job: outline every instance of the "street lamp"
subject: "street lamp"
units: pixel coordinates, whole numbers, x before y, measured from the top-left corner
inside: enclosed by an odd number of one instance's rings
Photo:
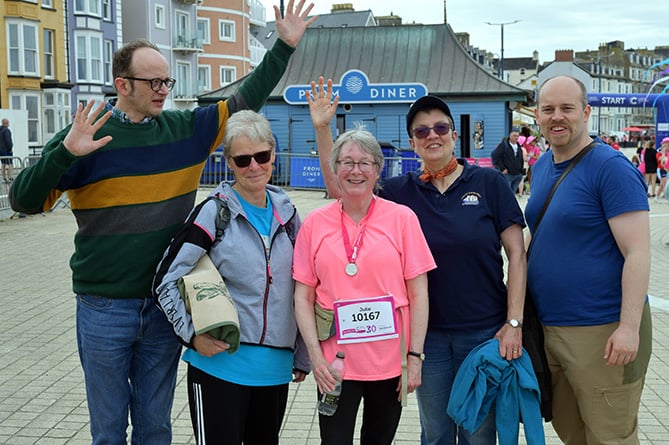
[[[489,25],[494,26],[500,26],[501,30],[501,48],[500,61],[498,67],[498,77],[504,81],[504,26],[514,24],[519,22],[521,20],[512,20],[514,21],[497,23],[489,22],[485,22]]]

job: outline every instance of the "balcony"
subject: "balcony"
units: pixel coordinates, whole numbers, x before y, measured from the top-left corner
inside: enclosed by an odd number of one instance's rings
[[[249,37],[250,63],[253,68],[257,67],[262,60],[267,50],[254,36],[250,35]]]
[[[202,39],[196,36],[182,35],[178,35],[174,37],[173,50],[186,53],[189,52],[197,53],[199,52],[203,52],[203,44]]]
[[[251,0],[247,3],[249,4],[250,22],[252,26],[262,27],[266,27],[266,9],[260,0]],[[270,13],[273,21],[274,15],[273,9],[270,9]]]
[[[180,0],[181,3],[189,5],[201,5],[203,1],[204,0]]]

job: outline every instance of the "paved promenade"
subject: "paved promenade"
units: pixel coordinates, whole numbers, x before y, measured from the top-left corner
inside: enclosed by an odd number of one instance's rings
[[[68,261],[73,250],[74,218],[68,210],[61,207],[50,213],[23,218],[0,221],[1,282],[0,301],[0,444],[14,445],[31,444],[56,445],[60,444],[79,445],[90,444],[84,388],[76,347],[74,312],[75,302],[71,289]],[[653,355],[648,374],[639,417],[640,436],[642,444],[669,445],[669,246],[669,206],[666,201],[659,203],[651,202],[652,269],[649,292],[652,296],[654,332]],[[319,444],[318,427],[315,409],[315,384],[310,376],[303,384],[292,384],[280,443],[288,445]],[[174,444],[195,444],[191,430],[187,401],[184,366],[180,369],[173,412],[174,426]],[[418,444],[420,428],[414,394],[409,396],[409,405],[403,413],[395,444]],[[322,192],[292,191],[291,195],[302,215],[326,203]],[[548,423],[545,427],[548,444],[560,444]]]

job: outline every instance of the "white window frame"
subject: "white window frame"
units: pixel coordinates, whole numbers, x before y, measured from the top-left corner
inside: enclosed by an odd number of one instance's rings
[[[198,89],[198,93],[206,91],[211,91],[211,65],[198,65],[197,80]]]
[[[97,17],[101,17],[101,0],[74,0],[74,10],[75,14],[80,14],[91,15]]]
[[[103,81],[105,85],[113,85],[113,74],[112,67],[114,48],[114,41],[105,39],[103,43]]]
[[[39,43],[38,30],[40,26],[35,22],[18,19],[12,19],[6,18],[7,63],[8,75],[40,76]],[[32,31],[35,48],[27,48],[25,42],[26,31]],[[35,69],[26,68],[26,60],[32,60]],[[16,34],[15,38],[11,38],[11,28],[16,27]],[[12,55],[15,55],[16,59],[12,64]]]
[[[53,9],[53,0],[42,0],[41,4],[43,8],[48,8]]]
[[[74,36],[75,54],[75,76],[78,82],[83,83],[103,83],[103,38],[102,33],[85,31],[76,31]],[[96,59],[92,50],[95,47],[99,58]],[[82,73],[80,63],[84,62],[85,73]],[[97,77],[94,73],[97,67]],[[85,43],[84,48],[82,48],[82,43]]]
[[[108,21],[112,21],[112,0],[102,0],[102,8],[101,12],[102,14],[103,20]]]
[[[190,31],[190,15],[182,11],[176,11],[174,16],[175,20],[175,33],[177,37],[177,40],[183,42],[187,45],[191,41],[192,37]]]
[[[43,63],[44,65],[43,70],[45,79],[55,79],[55,61],[54,63],[55,55],[55,30],[45,28],[43,31]]]
[[[219,37],[219,41],[230,42],[236,42],[236,24],[234,21],[226,20],[219,20],[218,31]]]
[[[175,89],[174,96],[180,98],[188,98],[193,96],[191,76],[192,75],[191,64],[187,62],[177,61],[176,64],[175,79],[177,80]]]
[[[201,38],[203,44],[210,44],[211,42],[210,20],[207,18],[197,17],[197,32],[198,38]]]
[[[237,80],[237,71],[236,67],[226,66],[220,66],[220,72],[219,70],[220,78],[220,86],[222,87],[227,85]],[[226,80],[226,75],[229,74],[230,80],[228,83]]]
[[[28,114],[27,124],[28,130],[28,144],[31,146],[38,146],[43,145],[42,142],[41,109],[40,96],[41,92],[13,91],[9,91],[9,101],[12,109],[27,110]],[[36,104],[36,110],[28,104]]]
[[[43,140],[48,141],[58,132],[65,128],[71,122],[70,97],[70,91],[62,89],[50,89],[43,92],[42,103],[43,127]]]
[[[164,29],[166,28],[165,17],[166,17],[165,12],[165,6],[161,4],[155,4],[154,17],[155,28]]]

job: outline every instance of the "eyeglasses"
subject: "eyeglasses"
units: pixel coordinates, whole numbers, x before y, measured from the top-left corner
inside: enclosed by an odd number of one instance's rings
[[[367,173],[373,171],[373,170],[377,164],[373,161],[365,160],[357,162],[350,160],[345,160],[341,161],[336,161],[336,164],[340,166],[341,169],[345,172],[352,172],[356,165],[359,167],[360,171]]]
[[[413,136],[420,139],[427,138],[431,130],[434,130],[435,133],[440,136],[448,134],[451,129],[451,125],[447,123],[441,123],[431,127],[420,127],[413,129]]]
[[[160,92],[163,84],[167,87],[168,91],[172,90],[176,83],[176,80],[172,78],[161,79],[159,78],[154,78],[150,79],[134,77],[129,76],[125,76],[124,79],[144,81],[149,82],[152,90],[156,92]]]
[[[271,160],[272,150],[266,150],[249,155],[245,155],[231,156],[237,167],[242,168],[248,167],[251,163],[252,158],[259,164],[266,164]]]

